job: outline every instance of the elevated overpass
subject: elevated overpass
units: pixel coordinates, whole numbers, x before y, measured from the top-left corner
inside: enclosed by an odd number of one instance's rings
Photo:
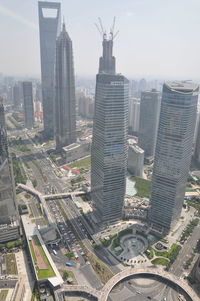
[[[177,286],[181,292],[187,296],[187,300],[192,301],[196,301],[198,297],[192,289],[186,282],[180,281],[180,279],[175,276],[160,269],[138,269],[131,267],[129,267],[118,273],[111,278],[104,286],[100,291],[86,286],[76,285],[64,285],[59,289],[55,291],[56,300],[63,300],[60,295],[64,295],[70,292],[78,293],[83,292],[89,294],[95,297],[99,301],[107,301],[110,293],[114,286],[122,280],[132,276],[151,276],[155,276],[159,279]]]

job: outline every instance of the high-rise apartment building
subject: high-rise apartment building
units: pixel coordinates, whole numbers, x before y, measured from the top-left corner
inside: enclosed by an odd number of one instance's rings
[[[56,39],[60,32],[61,20],[60,21],[61,15],[60,3],[54,2],[38,1],[39,17],[40,43],[41,69],[42,93],[43,109],[43,113],[44,131],[46,138],[53,137],[54,133],[54,79],[55,57],[56,43]]]
[[[127,158],[127,141],[128,121],[129,81],[122,75],[115,73],[115,58],[112,54],[113,42],[112,33],[109,40],[104,33],[103,44],[103,55],[100,59],[99,72],[96,77],[95,110],[94,115],[93,134],[91,156],[91,183],[92,199],[94,211],[94,215],[99,225],[104,226],[122,218],[122,208],[124,199],[126,182]]]
[[[140,111],[140,99],[131,97],[129,101],[129,129],[131,133],[137,133],[139,131],[139,127]]]
[[[9,156],[7,142],[7,138],[5,126],[4,108],[1,101],[0,106],[0,243],[6,241],[13,240],[19,237],[19,229],[18,216],[16,204],[15,191],[13,175],[12,169],[12,165],[10,161]]]
[[[34,112],[33,99],[32,82],[24,82],[22,83],[23,89],[24,107],[24,126],[29,129],[33,128],[34,124]]]
[[[139,139],[138,143],[139,145],[144,151],[145,158],[152,157],[154,156],[156,143],[158,125],[160,109],[160,99],[159,92],[154,89],[150,91],[141,92],[140,112],[139,131]]]
[[[58,38],[56,44],[56,57],[55,80],[55,126],[56,148],[60,149],[63,147],[76,142],[76,108],[75,87],[74,68],[73,57],[72,42],[65,28],[65,25],[63,24],[62,32]]]
[[[4,107],[3,103],[3,99],[4,98],[0,97],[0,125],[5,128],[6,125],[5,120]]]
[[[185,190],[191,159],[197,108],[198,93],[199,87],[191,82],[168,82],[163,85],[163,87],[160,116],[157,140],[152,179],[151,197],[150,204],[149,220],[152,226],[153,227],[161,232],[166,231],[173,227],[178,220],[180,216],[184,198]]]

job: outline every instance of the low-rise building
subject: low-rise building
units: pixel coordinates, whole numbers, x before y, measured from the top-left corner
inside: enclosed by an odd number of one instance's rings
[[[78,160],[79,159],[90,155],[91,145],[91,139],[88,139],[88,140],[75,143],[69,145],[65,147],[63,147],[63,151],[65,152],[66,156],[66,163],[67,163]]]

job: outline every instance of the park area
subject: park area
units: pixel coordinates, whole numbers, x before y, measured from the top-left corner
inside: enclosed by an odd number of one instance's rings
[[[8,254],[4,255],[6,266],[6,271],[8,275],[17,275],[18,273],[16,261],[15,256],[15,254],[11,253],[13,254]]]
[[[132,177],[129,179],[133,182],[135,182],[135,186],[136,192],[137,190],[136,196],[143,198],[148,198],[150,197],[151,181],[141,178],[137,177]]]
[[[32,235],[32,240],[29,241],[29,245],[37,273],[37,276],[39,280],[55,276],[55,274],[48,259],[42,246],[36,234],[33,237]]]
[[[5,301],[8,294],[8,290],[0,290],[0,301]]]

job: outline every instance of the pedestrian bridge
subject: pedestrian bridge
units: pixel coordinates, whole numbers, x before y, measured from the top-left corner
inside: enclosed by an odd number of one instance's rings
[[[77,196],[82,195],[87,193],[83,191],[77,191],[62,193],[49,194],[43,195],[42,193],[35,189],[29,186],[22,184],[18,184],[18,186],[17,187],[22,189],[30,193],[39,197],[43,197],[43,199],[48,200],[53,199],[66,198],[70,196]]]
[[[63,285],[62,288],[56,291],[56,300],[62,300],[57,297],[62,293],[72,292],[76,293],[77,292],[84,292],[97,298],[98,301],[107,301],[109,294],[115,285],[122,280],[132,276],[143,276],[141,275],[157,276],[158,279],[166,281],[169,283],[176,285],[187,297],[189,301],[196,301],[198,297],[197,296],[196,294],[186,282],[180,281],[180,279],[171,274],[159,269],[137,269],[133,267],[131,268],[126,268],[122,271],[112,277],[104,286],[100,291],[97,290],[86,286],[72,285]]]

